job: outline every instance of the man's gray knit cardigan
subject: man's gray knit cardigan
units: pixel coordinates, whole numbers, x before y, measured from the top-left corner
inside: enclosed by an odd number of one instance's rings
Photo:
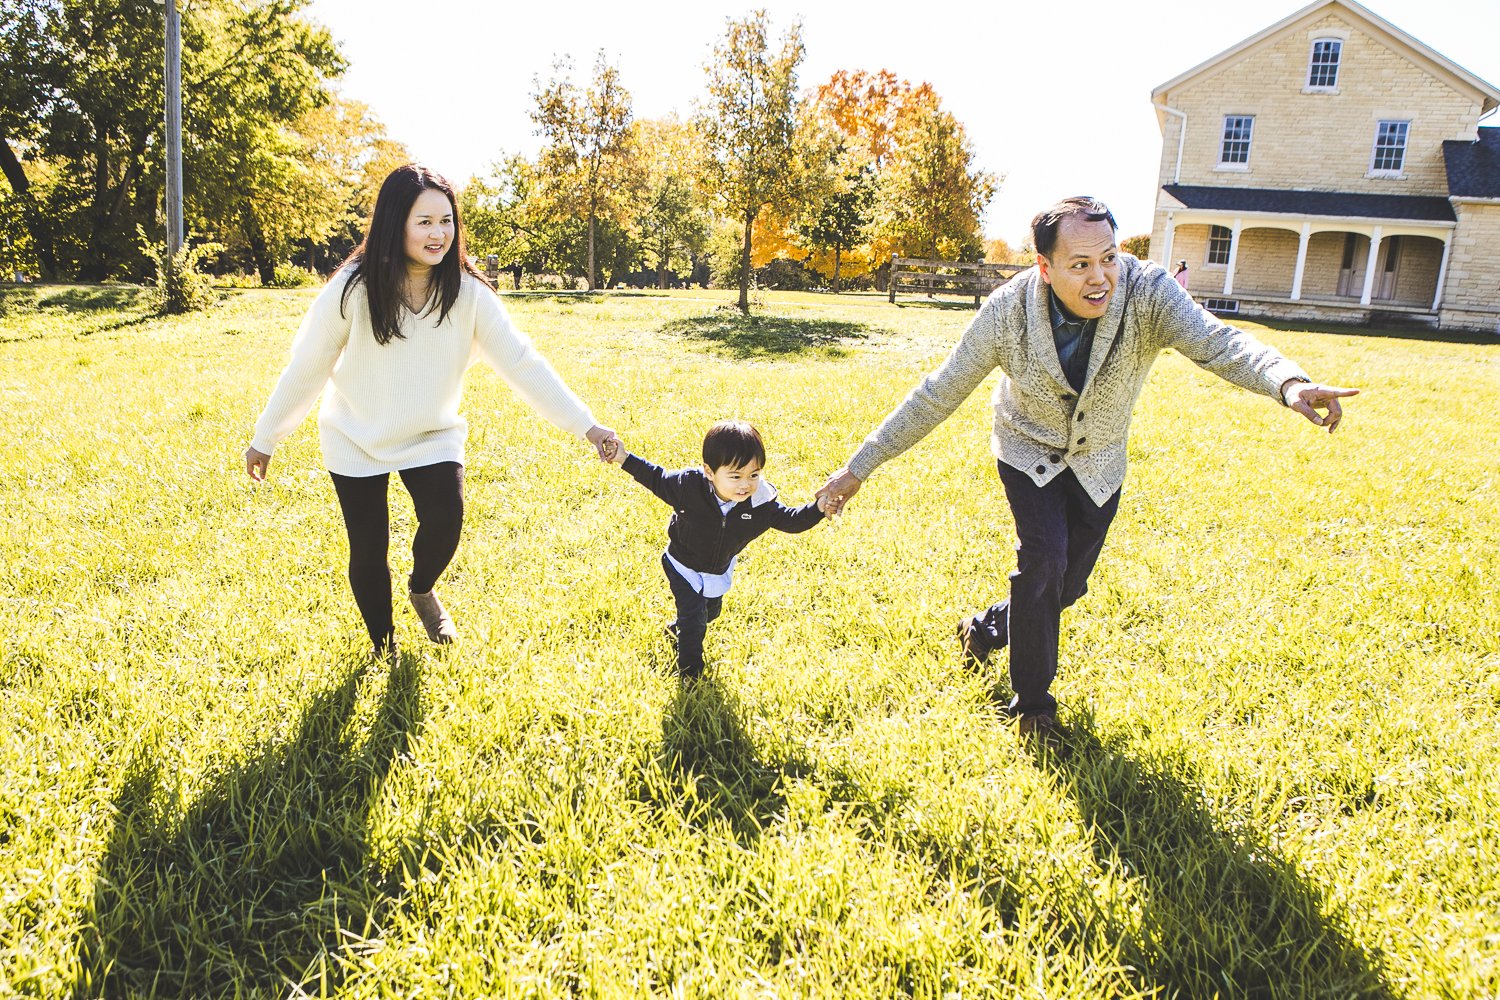
[[[1005,374],[994,393],[993,453],[998,459],[1028,474],[1040,487],[1069,467],[1097,505],[1103,505],[1122,485],[1127,465],[1127,439],[1132,410],[1153,362],[1161,351],[1171,347],[1203,368],[1236,385],[1281,400],[1280,388],[1289,379],[1307,379],[1300,367],[1250,335],[1220,322],[1196,303],[1162,267],[1121,252],[1117,287],[1095,332],[1086,381],[1080,394],[1069,385],[1058,360],[1048,307],[1049,288],[1035,267],[1020,274],[991,294],[944,363],[926,377],[865,441],[848,463],[848,471],[864,482],[877,467],[914,445],[953,412],[997,366]]]

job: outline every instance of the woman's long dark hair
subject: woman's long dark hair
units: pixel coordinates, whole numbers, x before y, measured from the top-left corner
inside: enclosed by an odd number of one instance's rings
[[[430,309],[436,303],[442,323],[458,298],[464,273],[469,273],[488,287],[487,281],[469,262],[457,201],[451,184],[441,175],[418,164],[408,164],[391,171],[380,187],[365,238],[342,265],[354,269],[341,298],[341,315],[353,288],[362,281],[365,287],[375,339],[382,345],[394,338],[403,338],[400,326],[401,311],[407,307],[401,295],[406,276],[405,226],[414,203],[423,190],[440,190],[448,199],[454,222],[454,240],[447,254],[430,272],[423,310]]]

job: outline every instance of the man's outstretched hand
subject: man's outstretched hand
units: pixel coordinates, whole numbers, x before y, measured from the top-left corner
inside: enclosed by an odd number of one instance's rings
[[[1357,395],[1360,390],[1334,387],[1308,382],[1295,382],[1286,388],[1284,394],[1287,405],[1316,425],[1326,427],[1331,434],[1335,430],[1342,417],[1340,398]]]
[[[847,468],[842,468],[830,476],[823,486],[815,494],[819,508],[826,515],[830,517],[838,516],[847,502],[859,489],[862,484]]]

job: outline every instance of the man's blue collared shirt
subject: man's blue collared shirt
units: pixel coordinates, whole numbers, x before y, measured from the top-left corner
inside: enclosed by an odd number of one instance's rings
[[[1079,319],[1066,312],[1049,289],[1049,306],[1055,346],[1062,369],[1070,385],[1077,391],[1081,391],[1086,378],[1097,319]]]

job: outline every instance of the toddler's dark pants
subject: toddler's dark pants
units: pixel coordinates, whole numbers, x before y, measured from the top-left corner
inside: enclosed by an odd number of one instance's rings
[[[673,626],[676,634],[678,671],[681,677],[698,677],[704,672],[703,645],[707,624],[719,617],[722,607],[722,597],[706,598],[695,590],[678,572],[664,554],[662,558],[662,565],[676,605],[677,616]]]

